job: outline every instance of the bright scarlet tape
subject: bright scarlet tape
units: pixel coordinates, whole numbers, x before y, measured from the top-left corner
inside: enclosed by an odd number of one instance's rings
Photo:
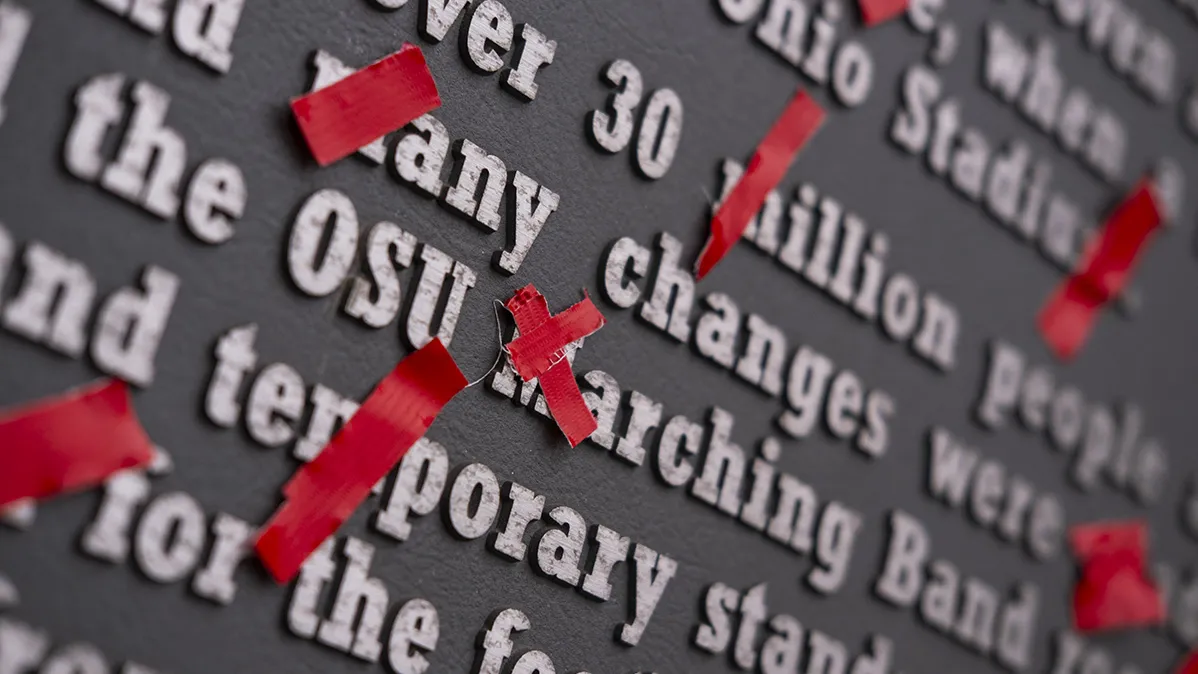
[[[508,348],[513,366],[525,381],[537,378],[552,416],[573,448],[597,430],[597,422],[587,406],[576,381],[569,362],[565,359],[564,348],[570,343],[593,332],[603,325],[603,318],[588,298],[551,319],[544,296],[530,284],[518,291],[506,305],[513,315],[522,336],[509,343]]]
[[[521,332],[520,336],[509,343],[508,348],[514,368],[525,381],[540,377],[555,363],[564,357],[563,348],[570,343],[594,333],[604,325],[604,318],[589,297],[551,318],[542,322],[527,333]]]
[[[1095,239],[1090,243],[1079,267],[1055,292],[1039,315],[1038,324],[1043,337],[1058,357],[1064,360],[1072,359],[1088,337],[1100,309],[1122,291],[1148,238],[1161,225],[1161,212],[1154,198],[1151,183],[1145,180],[1118,206]]]
[[[410,447],[424,434],[445,405],[467,385],[467,381],[439,339],[435,340],[402,360],[361,405],[359,410],[311,462],[300,468],[284,488],[285,502],[259,534],[254,546],[263,563],[280,585],[290,581],[310,554],[345,522],[367,497],[373,486],[399,462]]]
[[[785,175],[799,151],[818,130],[825,117],[824,111],[805,91],[799,90],[759,146],[741,178],[717,210],[710,225],[710,236],[700,255],[696,268],[696,279],[702,279],[719,263],[743,234],[753,216],[760,210],[769,192],[776,187]]]
[[[1081,576],[1074,590],[1073,603],[1074,625],[1081,633],[1160,624],[1164,618],[1163,602],[1159,591],[1147,575],[1147,530],[1142,522],[1118,522],[1076,526],[1070,532],[1070,544],[1081,567]]]
[[[326,87],[292,100],[292,111],[315,159],[323,167],[347,156],[378,138],[398,129],[424,114],[440,107],[441,102],[437,88],[420,48],[406,43],[400,50]]]
[[[108,380],[9,411],[0,421],[0,508],[25,499],[44,499],[63,493],[97,486],[117,471],[150,465],[154,455],[153,445],[135,415],[125,382],[117,380]]]

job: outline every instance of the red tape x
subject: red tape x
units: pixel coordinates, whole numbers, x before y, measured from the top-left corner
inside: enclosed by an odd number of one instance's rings
[[[525,382],[538,378],[551,414],[573,448],[597,430],[597,422],[587,406],[575,379],[570,364],[565,357],[565,347],[571,343],[592,334],[603,326],[604,319],[589,297],[551,318],[544,296],[531,284],[516,292],[506,306],[514,317],[521,335],[507,345],[513,367]]]
[[[149,465],[154,457],[153,445],[138,420],[132,407],[126,384],[118,380],[108,380],[72,391],[62,396],[42,400],[11,411],[0,419],[0,508],[27,499],[45,499],[59,494],[96,486],[116,472]]]
[[[284,488],[285,502],[259,534],[254,546],[263,563],[280,585],[290,581],[307,558],[352,515],[379,481],[399,462],[410,447],[424,434],[445,405],[468,384],[439,338],[402,360],[387,377],[383,379],[354,415],[314,460],[299,469]]]
[[[1083,572],[1074,592],[1073,605],[1075,626],[1081,633],[1160,624],[1164,618],[1163,602],[1158,589],[1146,575],[1147,563],[1147,530],[1142,522],[1102,523],[1074,527],[1070,533],[1071,546]]]

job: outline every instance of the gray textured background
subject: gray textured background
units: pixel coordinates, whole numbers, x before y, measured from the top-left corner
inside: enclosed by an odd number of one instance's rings
[[[696,253],[706,232],[705,192],[714,193],[719,158],[747,157],[801,80],[794,70],[752,39],[752,27],[725,24],[712,1],[620,0],[562,3],[504,0],[513,15],[559,41],[556,62],[539,75],[541,94],[525,105],[464,65],[454,32],[436,46],[416,34],[418,2],[386,15],[362,0],[250,0],[237,32],[232,72],[220,78],[175,51],[168,36],[150,37],[89,0],[36,0],[35,23],[7,97],[9,115],[0,128],[0,218],[22,244],[36,238],[89,264],[103,293],[134,281],[143,263],[159,263],[184,281],[158,360],[155,385],[135,398],[149,435],[173,454],[177,470],[154,483],[154,493],[184,489],[206,507],[259,523],[278,505],[279,487],[297,466],[285,449],[263,450],[238,430],[216,429],[199,412],[216,338],[232,327],[257,321],[259,365],[281,361],[343,393],[361,397],[405,352],[396,325],[373,332],[337,311],[339,296],[313,301],[292,288],[281,263],[292,216],[310,192],[332,186],[351,195],[364,225],[387,218],[480,271],[451,348],[469,377],[479,376],[495,354],[490,300],[534,282],[557,310],[597,283],[597,266],[606,244],[625,234],[647,245],[657,231],[670,230]],[[519,607],[533,622],[517,646],[549,652],[560,671],[723,672],[732,666],[689,646],[701,590],[717,580],[742,588],[768,580],[770,613],[785,612],[844,641],[855,653],[873,630],[897,641],[897,666],[906,672],[991,672],[999,668],[871,598],[885,543],[884,512],[897,505],[920,517],[933,532],[934,551],[1000,588],[1025,577],[1042,588],[1041,633],[1065,626],[1073,568],[1066,555],[1041,565],[927,498],[923,490],[926,428],[942,424],[1063,499],[1070,520],[1149,515],[1155,556],[1182,565],[1195,548],[1179,531],[1175,507],[1190,470],[1198,324],[1191,293],[1198,271],[1190,245],[1194,208],[1152,246],[1137,274],[1146,301],[1133,322],[1105,314],[1080,359],[1056,372],[1095,401],[1136,400],[1145,407],[1147,432],[1163,440],[1174,466],[1166,498],[1149,513],[1107,490],[1084,496],[1065,483],[1066,462],[1041,439],[1018,430],[986,434],[970,422],[989,338],[1010,339],[1036,363],[1050,362],[1033,318],[1061,275],[885,139],[902,71],[926,52],[926,39],[898,21],[862,34],[879,66],[869,102],[849,112],[838,107],[787,177],[787,185],[807,178],[891,237],[890,265],[957,303],[964,324],[956,371],[941,375],[748,246],[734,250],[699,292],[723,291],[784,328],[793,343],[810,344],[898,400],[888,456],[873,465],[821,432],[784,446],[783,466],[866,516],[845,588],[832,598],[817,597],[799,583],[810,563],[676,490],[662,489],[647,466],[632,469],[589,444],[569,451],[551,426],[477,386],[453,400],[429,434],[449,447],[452,466],[476,460],[597,522],[676,558],[681,566],[638,648],[615,644],[612,628],[625,619],[624,564],[615,571],[616,601],[599,605],[486,551],[482,541],[456,542],[433,516],[417,520],[413,537],[402,546],[365,529],[366,507],[342,530],[378,545],[373,573],[386,581],[394,602],[422,596],[439,608],[442,630],[432,672],[466,671],[474,660],[474,638],[493,609]],[[242,570],[234,605],[220,609],[189,594],[184,583],[160,587],[139,576],[130,563],[114,567],[80,555],[76,544],[100,497],[91,492],[49,502],[30,532],[0,531],[0,564],[24,594],[17,617],[48,629],[57,643],[90,640],[110,655],[177,672],[351,672],[379,668],[291,635],[283,626],[287,595],[253,563]],[[393,51],[408,40],[424,48],[445,102],[438,115],[455,138],[468,137],[561,194],[561,206],[515,278],[501,277],[488,264],[501,236],[488,236],[374,168],[354,159],[317,170],[292,127],[286,102],[309,85],[309,54],[320,47],[357,66]],[[237,162],[247,177],[250,203],[232,241],[216,248],[199,245],[178,222],[166,223],[66,173],[60,158],[76,88],[94,75],[115,71],[153,82],[172,94],[169,122],[188,140],[189,170],[203,158],[222,156]],[[1032,1],[958,0],[947,14],[961,29],[962,51],[942,77],[963,102],[965,118],[993,140],[1021,137],[1054,164],[1054,184],[1095,216],[1115,195],[1021,118],[980,90],[981,24],[994,13],[1019,33],[1044,32],[1057,42],[1062,70],[1121,115],[1131,133],[1128,180],[1165,151],[1198,176],[1194,146],[1179,129],[1175,107],[1151,107]],[[736,413],[735,439],[747,447],[769,432],[781,405],[607,303],[608,326],[582,350],[575,371],[604,368],[621,383],[697,420],[714,403]],[[602,156],[586,141],[584,119],[609,93],[597,73],[612,58],[626,58],[642,69],[647,89],[672,86],[687,106],[683,141],[671,172],[655,183],[636,177],[627,154]],[[99,376],[87,361],[71,361],[5,333],[0,335],[0,405],[55,393]],[[1177,45],[1181,91],[1195,59],[1194,26],[1164,0],[1141,0],[1136,8]],[[1162,672],[1180,653],[1164,636],[1142,632],[1102,638],[1120,658]],[[1048,668],[1048,638],[1040,637],[1032,672]]]

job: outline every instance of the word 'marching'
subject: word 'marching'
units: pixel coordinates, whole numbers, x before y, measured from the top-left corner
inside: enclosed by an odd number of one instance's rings
[[[154,35],[162,34],[169,21],[175,45],[183,53],[221,74],[228,72],[232,64],[231,46],[246,0],[177,0],[169,17],[165,0],[94,0],[100,5],[123,17],[138,28]]]

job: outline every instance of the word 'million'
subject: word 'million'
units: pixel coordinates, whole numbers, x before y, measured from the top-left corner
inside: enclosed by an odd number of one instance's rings
[[[890,239],[881,231],[870,232],[864,220],[830,195],[820,195],[814,186],[804,182],[788,205],[784,203],[780,190],[771,190],[761,210],[745,230],[744,239],[775,259],[782,266],[861,318],[878,324],[885,336],[897,342],[909,342],[913,354],[938,369],[948,372],[954,368],[960,328],[958,312],[952,304],[934,292],[922,291],[910,275],[899,272],[886,273]],[[725,199],[742,175],[743,166],[726,158],[722,163],[723,184],[721,200]]]

